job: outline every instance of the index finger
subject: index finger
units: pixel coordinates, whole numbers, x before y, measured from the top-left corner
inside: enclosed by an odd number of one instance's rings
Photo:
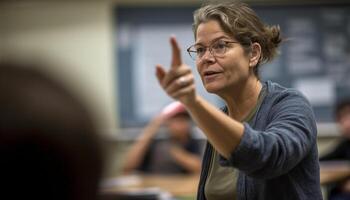
[[[170,39],[170,41],[172,49],[172,55],[171,68],[175,68],[181,65],[182,64],[181,53],[180,49],[175,37],[173,35]]]

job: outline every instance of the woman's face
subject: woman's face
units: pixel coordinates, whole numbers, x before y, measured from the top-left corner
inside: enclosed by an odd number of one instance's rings
[[[201,59],[196,60],[197,69],[201,77],[204,86],[208,92],[220,95],[220,94],[231,93],[232,89],[236,88],[245,83],[249,77],[253,75],[252,71],[249,66],[250,64],[249,54],[245,52],[240,43],[227,43],[227,46],[225,54],[215,57],[207,50]],[[196,44],[207,47],[218,41],[230,41],[237,42],[237,41],[224,32],[219,23],[213,19],[198,26],[196,38]]]

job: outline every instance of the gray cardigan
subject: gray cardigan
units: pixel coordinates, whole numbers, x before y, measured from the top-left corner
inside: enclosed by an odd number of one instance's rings
[[[227,160],[221,156],[221,165],[234,167],[240,170],[237,185],[237,199],[252,200],[317,200],[322,199],[320,184],[318,155],[317,144],[317,130],[313,112],[309,103],[305,97],[299,92],[295,90],[285,88],[275,83],[269,81],[263,86],[267,88],[267,93],[258,110],[250,124],[244,123],[244,133],[239,145]],[[204,156],[201,175],[199,186],[197,199],[201,200],[205,200],[204,189],[205,183],[208,173],[211,157],[212,147],[208,142]]]

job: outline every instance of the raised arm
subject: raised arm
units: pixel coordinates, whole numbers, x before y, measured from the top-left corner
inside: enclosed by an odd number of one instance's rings
[[[160,65],[156,65],[156,73],[159,83],[169,96],[182,102],[190,113],[197,125],[205,134],[210,142],[222,156],[228,157],[234,150],[238,144],[243,134],[244,127],[242,123],[234,120],[226,115],[197,94],[195,90],[194,78],[193,74],[188,66],[182,63],[180,49],[175,38],[171,37],[170,41],[172,49],[172,60],[170,69],[167,71]]]
[[[130,147],[130,149],[126,155],[126,157],[123,168],[122,169],[123,173],[129,173],[138,168],[142,162],[146,152],[154,137],[157,133],[160,127],[163,122],[164,121],[163,116],[157,116],[145,127],[142,133],[135,143]]]

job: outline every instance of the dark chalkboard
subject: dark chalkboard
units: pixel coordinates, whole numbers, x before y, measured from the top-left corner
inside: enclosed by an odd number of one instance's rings
[[[277,82],[287,87],[294,87],[302,91],[313,105],[318,122],[333,122],[333,106],[337,99],[350,95],[350,5],[324,5],[320,6],[314,5],[252,6],[265,23],[272,25],[280,25],[282,32],[282,36],[287,39],[280,48],[280,54],[273,62],[265,64],[261,68],[262,79],[269,79]],[[164,106],[171,101],[158,86],[154,76],[154,65],[159,63],[165,65],[170,62],[170,47],[168,43],[168,36],[174,33],[177,37],[183,50],[184,61],[188,64],[195,66],[184,50],[193,42],[193,35],[191,29],[193,7],[117,7],[115,11],[116,33],[116,58],[118,80],[117,85],[120,120],[122,127],[141,126]],[[207,94],[201,86],[200,80],[196,80],[199,92],[217,106],[222,106],[221,100],[212,95]]]

